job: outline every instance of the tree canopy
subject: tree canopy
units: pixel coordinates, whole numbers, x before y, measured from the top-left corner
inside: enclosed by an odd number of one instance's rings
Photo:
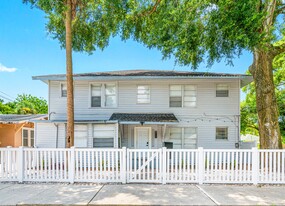
[[[260,0],[241,0],[237,1],[229,0],[218,1],[214,0],[184,0],[180,1],[164,0],[157,0],[155,4],[150,1],[138,1],[132,1],[133,2],[130,6],[132,12],[129,13],[123,28],[123,38],[127,39],[133,36],[136,40],[145,44],[151,48],[154,47],[162,51],[163,56],[166,58],[172,55],[176,58],[177,62],[183,65],[191,65],[196,69],[201,62],[206,62],[210,67],[215,61],[219,61],[224,58],[230,63],[233,58],[241,54],[242,50],[245,49],[252,51],[256,45],[267,42],[264,32],[260,31],[265,16],[265,12],[261,12],[256,8],[260,6]],[[268,38],[273,39],[274,34],[273,30]]]
[[[129,10],[122,27],[122,35],[123,39],[133,38],[151,48],[156,48],[162,52],[164,59],[174,55],[177,62],[182,65],[191,65],[195,70],[201,62],[205,62],[209,67],[216,61],[226,60],[228,64],[232,64],[232,59],[240,55],[243,50],[249,50],[253,55],[253,62],[249,69],[250,73],[253,74],[256,100],[256,110],[258,114],[258,120],[261,148],[268,148],[273,149],[282,148],[279,124],[279,118],[276,94],[273,79],[273,61],[275,57],[284,55],[285,47],[285,42],[284,38],[285,26],[284,22],[285,2],[281,0],[241,0],[237,1],[231,0],[182,0],[178,1],[168,0],[131,0],[129,6]]]
[[[102,49],[108,45],[109,38],[120,33],[123,40],[133,38],[151,48],[156,48],[162,52],[164,58],[174,56],[178,64],[185,65],[190,65],[196,70],[202,61],[210,66],[216,61],[226,60],[228,64],[232,64],[232,59],[240,55],[244,49],[253,53],[253,62],[249,70],[254,79],[255,90],[261,148],[282,148],[281,143],[278,114],[277,100],[274,87],[272,62],[275,57],[283,55],[285,50],[284,29],[284,21],[285,3],[281,0],[241,0],[237,1],[231,0],[181,0],[177,1],[171,0],[102,0],[98,1],[90,0],[48,0],[23,0],[44,11],[48,20],[47,29],[53,38],[58,39],[62,47],[66,47],[66,40],[65,13],[71,4],[72,16],[72,47],[74,51],[85,51],[90,53],[97,48]]]
[[[72,10],[72,45],[73,51],[82,52],[86,52],[90,54],[98,48],[103,49],[108,45],[110,37],[116,35],[119,30],[119,23],[122,22],[126,14],[127,0],[102,0],[98,1],[90,0],[72,0],[73,9]],[[52,38],[58,40],[62,48],[65,48],[66,41],[65,36],[66,33],[65,28],[65,13],[67,6],[65,0],[48,0],[50,1],[42,0],[23,0],[23,2],[39,9],[45,12],[47,21],[46,26],[47,31]]]
[[[48,112],[48,107],[47,102],[45,99],[26,94],[19,94],[16,99],[12,102],[4,103],[3,99],[2,102],[0,99],[0,114],[47,114]]]

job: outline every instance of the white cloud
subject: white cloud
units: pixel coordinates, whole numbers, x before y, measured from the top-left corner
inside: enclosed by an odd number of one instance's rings
[[[14,72],[18,69],[14,68],[9,68],[5,66],[0,63],[0,72]]]

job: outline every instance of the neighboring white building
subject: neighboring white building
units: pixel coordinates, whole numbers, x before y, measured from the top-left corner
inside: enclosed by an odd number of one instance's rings
[[[106,147],[151,148],[159,148],[164,145],[175,148],[195,148],[199,147],[210,148],[226,148],[230,149],[238,147],[240,132],[240,88],[246,85],[252,81],[252,77],[247,75],[173,71],[139,70],[132,70],[128,71],[100,72],[94,73],[74,74],[75,147]],[[45,121],[37,121],[35,125],[35,147],[66,147],[66,79],[65,75],[47,75],[33,77],[34,80],[40,80],[46,83],[49,88],[48,98],[49,112],[49,119]]]

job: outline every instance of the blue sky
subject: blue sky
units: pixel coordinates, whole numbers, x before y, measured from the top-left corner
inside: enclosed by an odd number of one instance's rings
[[[37,9],[31,9],[29,5],[22,4],[22,0],[1,0],[0,15],[0,95],[4,95],[3,92],[14,98],[19,94],[25,93],[34,95],[40,97],[47,98],[47,85],[39,81],[32,80],[32,76],[38,75],[60,73],[65,73],[65,51],[60,48],[58,41],[50,38],[47,34],[45,27],[46,20],[43,12]],[[181,70],[186,71],[192,69],[189,67],[183,67],[175,66],[174,59],[162,60],[162,55],[158,50],[154,49],[150,50],[144,46],[131,40],[124,42],[120,40],[121,39],[117,37],[110,40],[109,46],[103,51],[95,51],[93,55],[89,55],[85,53],[73,53],[74,73],[118,70],[136,69]],[[245,51],[242,57],[234,59],[234,66],[232,67],[223,62],[215,64],[210,68],[206,68],[205,65],[200,65],[199,71],[223,72],[228,73],[245,73],[252,61],[252,55]]]

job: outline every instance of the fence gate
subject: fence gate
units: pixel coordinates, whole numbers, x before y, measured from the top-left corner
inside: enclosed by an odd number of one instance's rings
[[[128,149],[127,152],[127,182],[138,182],[157,183],[161,183],[162,181],[162,150],[160,149],[145,149],[147,150],[139,149]]]

